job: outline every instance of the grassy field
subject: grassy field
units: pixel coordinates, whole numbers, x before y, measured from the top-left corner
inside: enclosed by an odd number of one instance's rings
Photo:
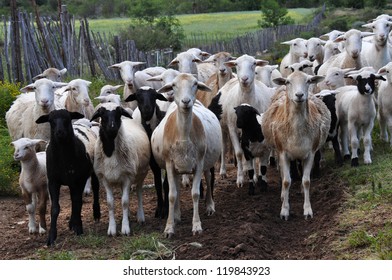
[[[261,19],[261,11],[244,11],[242,12],[231,12],[202,14],[189,14],[176,16],[184,29],[186,36],[188,36],[194,33],[202,33],[218,35],[239,35],[259,29],[256,22]],[[90,29],[96,32],[116,34],[120,29],[132,23],[132,19],[128,18],[113,18],[111,19],[89,19]],[[293,18],[296,23],[300,23],[307,22],[315,9],[296,8],[298,9],[289,9],[289,16]]]

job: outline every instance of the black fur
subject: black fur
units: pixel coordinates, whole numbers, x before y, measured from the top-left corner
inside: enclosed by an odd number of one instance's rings
[[[121,118],[123,116],[127,117],[132,118],[127,111],[122,108],[117,106],[115,110],[108,110],[104,107],[100,107],[94,114],[91,120],[93,120],[99,117],[101,118],[101,124],[99,132],[100,138],[102,142],[103,146],[103,151],[107,157],[111,157],[114,151],[115,147],[115,143],[114,141],[117,135],[122,123]]]
[[[127,102],[132,101],[137,101],[138,107],[140,111],[141,115],[141,122],[147,134],[150,141],[151,141],[152,129],[149,123],[155,113],[159,123],[163,118],[165,113],[160,110],[156,103],[156,100],[168,101],[163,95],[158,93],[152,88],[146,89],[141,88],[137,90],[135,94],[129,96],[126,100]],[[155,217],[165,218],[168,213],[168,201],[167,199],[169,190],[167,182],[162,185],[161,176],[161,170],[156,161],[152,152],[151,154],[149,165],[154,175],[154,185],[156,190],[157,198],[157,205],[155,213]],[[164,181],[167,181],[166,177]],[[163,187],[163,193],[161,192]]]
[[[93,211],[95,220],[100,220],[99,191],[99,184],[94,172],[92,163],[83,143],[75,136],[72,124],[72,119],[79,119],[85,117],[81,114],[75,112],[71,113],[66,110],[56,110],[47,115],[44,115],[37,119],[35,123],[50,123],[51,131],[50,141],[46,151],[47,167],[48,187],[52,204],[51,209],[51,225],[47,242],[48,246],[53,244],[57,237],[57,220],[60,210],[59,198],[61,185],[67,185],[70,190],[72,205],[72,210],[69,222],[69,228],[79,235],[83,233],[83,229],[81,217],[83,191],[88,178],[92,175],[92,185],[94,194]]]
[[[212,111],[216,116],[219,119],[217,120],[221,120],[221,117],[223,112],[222,105],[219,104],[219,101],[221,96],[221,92],[219,91],[217,95],[212,99],[211,103],[208,107],[208,109]]]

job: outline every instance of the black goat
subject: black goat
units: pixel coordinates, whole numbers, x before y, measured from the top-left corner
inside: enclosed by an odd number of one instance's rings
[[[138,106],[133,115],[133,119],[138,119],[140,114],[140,121],[146,132],[150,141],[151,139],[152,132],[162,119],[166,113],[161,111],[156,103],[156,100],[168,101],[163,95],[156,92],[156,90],[149,87],[142,87],[133,94],[127,97],[126,102],[137,101]],[[161,170],[156,161],[152,153],[151,154],[149,165],[154,175],[154,184],[157,195],[157,207],[155,213],[155,217],[166,218],[168,211],[168,196],[169,188],[166,176],[163,184],[162,186]],[[163,195],[162,192],[162,187],[163,185]]]
[[[93,164],[89,155],[82,141],[75,136],[72,124],[72,119],[79,119],[84,117],[82,114],[61,109],[52,111],[48,115],[44,115],[35,120],[38,124],[50,122],[51,131],[50,141],[46,151],[47,165],[48,188],[51,200],[51,224],[47,244],[48,246],[53,244],[57,237],[57,219],[60,212],[59,195],[60,197],[60,186],[65,185],[69,186],[72,205],[71,217],[69,221],[69,229],[74,231],[78,235],[83,234],[83,229],[81,217],[83,191],[87,180],[91,175],[92,179],[92,187],[94,195],[93,210],[94,219],[99,221],[100,217],[99,192],[99,182],[93,170]]]

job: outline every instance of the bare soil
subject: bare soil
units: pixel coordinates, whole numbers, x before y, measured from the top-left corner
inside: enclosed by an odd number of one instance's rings
[[[168,247],[174,250],[176,259],[293,259],[335,259],[332,242],[338,240],[340,233],[337,220],[344,199],[345,185],[328,174],[328,170],[323,170],[324,174],[321,178],[311,180],[311,201],[315,218],[306,220],[302,215],[303,196],[300,189],[300,182],[293,182],[290,193],[290,218],[287,222],[279,218],[281,204],[280,197],[280,179],[275,168],[269,168],[269,188],[267,192],[261,192],[257,188],[255,196],[249,196],[247,186],[236,188],[236,168],[232,165],[228,165],[228,178],[222,180],[217,173],[214,195],[216,213],[210,217],[205,214],[204,200],[200,202],[200,214],[203,230],[202,234],[193,236],[191,231],[192,227],[192,203],[189,187],[181,190],[181,205],[182,221],[176,227],[176,235],[166,243]],[[68,188],[63,186],[60,199],[61,211],[58,221],[58,235],[56,244],[51,248],[45,247],[47,235],[29,235],[27,227],[28,219],[22,197],[0,197],[0,255],[0,259],[41,259],[43,252],[70,251],[77,259],[121,259],[122,246],[127,239],[142,234],[156,232],[163,233],[166,221],[154,217],[156,199],[154,189],[147,189],[144,193],[144,207],[147,222],[143,225],[136,225],[136,201],[135,192],[131,193],[131,221],[134,228],[134,235],[127,236],[106,237],[108,219],[105,190],[101,187],[101,206],[102,218],[99,223],[94,222],[92,215],[92,196],[85,196],[82,210],[85,235],[91,233],[107,238],[104,244],[99,246],[86,246],[77,240],[82,236],[76,236],[68,228],[68,220],[70,216],[70,202]],[[115,197],[117,201],[116,210],[117,224],[121,222],[120,197],[120,190]],[[202,244],[201,248],[190,245],[193,241]],[[50,204],[47,219],[49,227]],[[150,174],[145,183],[151,182]]]

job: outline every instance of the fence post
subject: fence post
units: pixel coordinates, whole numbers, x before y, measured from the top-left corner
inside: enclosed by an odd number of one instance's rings
[[[20,39],[19,20],[19,16],[16,5],[16,0],[12,0],[10,4],[11,4],[11,23],[13,32],[12,33],[13,49],[12,47],[13,59],[13,66],[12,66],[14,70],[14,81],[17,82],[22,82],[23,80],[22,68],[21,55]]]

